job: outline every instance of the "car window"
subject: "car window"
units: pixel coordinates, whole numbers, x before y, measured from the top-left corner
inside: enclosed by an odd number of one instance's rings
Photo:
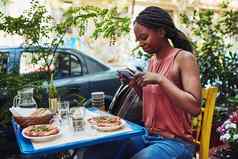
[[[63,78],[71,76],[81,76],[83,74],[82,71],[82,62],[74,55],[66,53],[57,53],[57,54],[54,61],[55,70],[55,74],[57,78]]]
[[[91,74],[107,70],[107,68],[103,65],[97,62],[96,60],[86,57],[86,61],[88,68],[88,73]]]
[[[37,72],[46,72],[48,68],[46,64],[46,62],[43,57],[41,53],[39,52],[22,52],[20,58],[20,74],[27,74]],[[49,55],[49,58],[47,58],[48,61],[47,64],[51,58],[52,60],[52,56],[54,55]],[[50,69],[54,70],[54,66],[52,65],[51,64]]]
[[[55,70],[55,76],[58,78],[62,78],[70,76],[70,63],[69,56],[68,54],[58,53],[57,54],[55,57],[54,64],[55,68],[54,72]]]
[[[82,63],[79,58],[78,58],[74,55],[69,53],[59,52],[57,53],[56,53],[52,63],[49,68],[53,71],[54,71],[54,75],[56,79],[64,78],[72,76],[78,76],[83,74],[82,68]],[[50,63],[51,58],[52,60],[53,54],[49,55],[46,62],[40,52],[23,52],[21,53],[20,62],[20,74],[27,74],[37,72],[47,72],[48,66],[47,68],[47,63]]]
[[[76,56],[72,55],[71,56],[71,72],[72,76],[75,76],[82,75],[83,72],[82,63]]]
[[[0,52],[0,73],[7,73],[7,67],[9,54],[8,53]]]

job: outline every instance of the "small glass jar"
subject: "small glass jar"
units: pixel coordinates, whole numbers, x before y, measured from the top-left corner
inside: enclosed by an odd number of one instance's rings
[[[81,107],[77,109],[72,115],[72,123],[74,131],[76,131],[83,130],[85,125],[85,120],[84,122],[85,114],[85,108],[83,107]]]

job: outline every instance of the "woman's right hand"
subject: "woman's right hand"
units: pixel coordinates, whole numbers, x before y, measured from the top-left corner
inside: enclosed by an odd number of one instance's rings
[[[128,85],[130,86],[128,87],[134,88],[134,89],[140,97],[141,99],[142,97],[142,89],[143,77],[144,73],[138,73],[133,77],[132,81],[131,79]]]
[[[135,88],[135,87],[139,87],[142,88],[143,86],[143,79],[144,73],[140,73],[142,72],[138,73],[135,75],[134,75],[133,79],[129,82],[129,86]]]

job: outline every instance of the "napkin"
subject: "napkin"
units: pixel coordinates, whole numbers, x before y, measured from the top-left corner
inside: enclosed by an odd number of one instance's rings
[[[30,116],[30,114],[34,112],[36,109],[37,108],[26,108],[16,107],[13,107],[9,108],[9,109],[13,116],[16,116],[14,117],[19,116],[26,117]]]

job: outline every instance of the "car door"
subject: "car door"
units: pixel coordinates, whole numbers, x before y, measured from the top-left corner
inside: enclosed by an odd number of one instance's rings
[[[81,100],[81,96],[87,98],[89,95],[89,80],[84,76],[86,73],[85,64],[83,59],[80,55],[65,51],[61,51],[56,54],[54,62],[55,70],[54,69],[55,82],[58,92],[59,96],[64,100],[68,100],[78,102],[76,101]]]

